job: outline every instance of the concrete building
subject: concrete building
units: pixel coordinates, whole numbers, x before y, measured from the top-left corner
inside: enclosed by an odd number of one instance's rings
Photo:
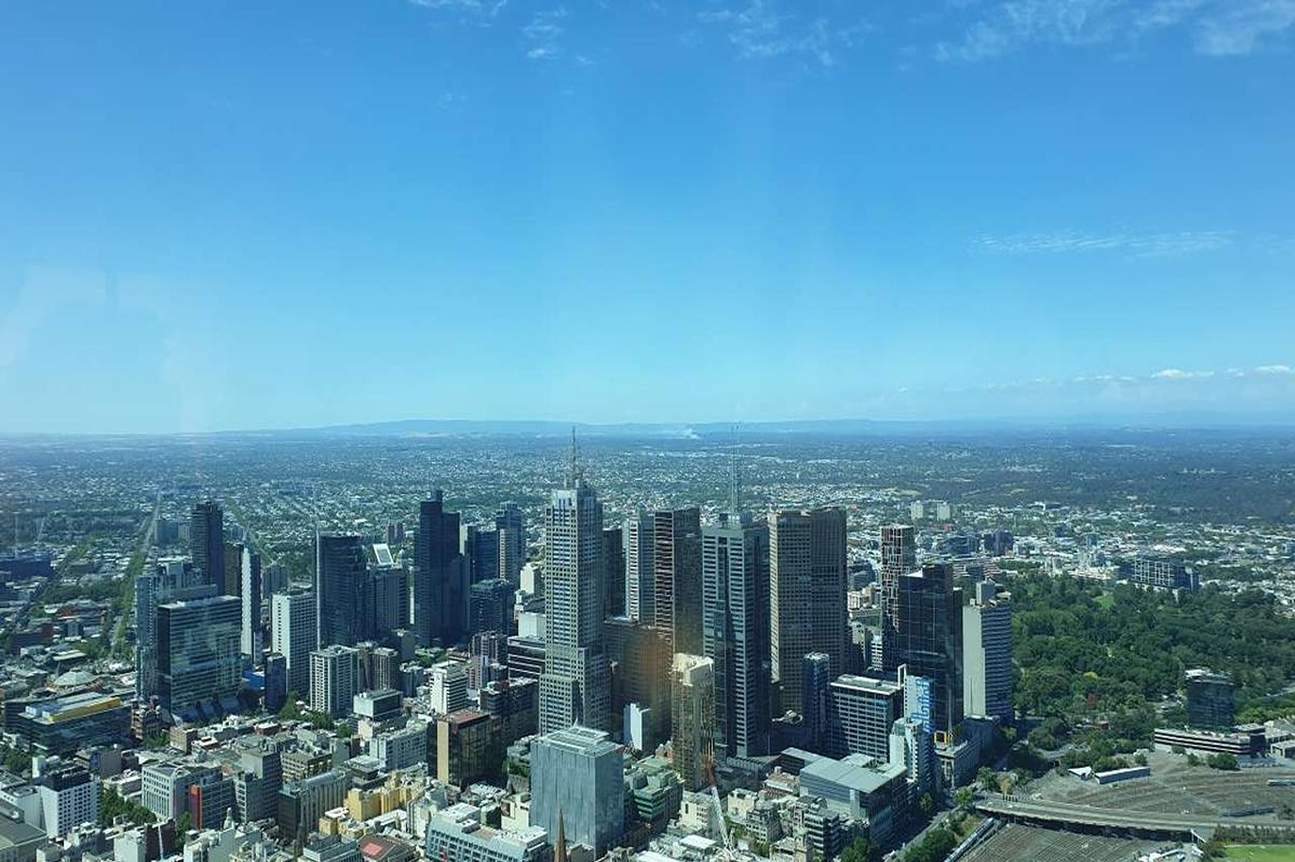
[[[553,491],[544,513],[546,542],[544,568],[546,639],[544,672],[540,678],[539,726],[544,733],[579,724],[602,728],[610,726],[610,674],[602,636],[603,609],[602,580],[605,575],[603,560],[603,507],[592,487],[583,478],[576,467],[573,444],[572,466],[565,488]]]
[[[1012,607],[1008,593],[997,594],[995,585],[988,580],[975,584],[975,596],[971,603],[962,607],[963,671],[964,714],[998,718],[1009,722],[1014,716],[1012,662],[1013,652]]]
[[[577,726],[536,737],[531,744],[531,824],[543,827],[552,837],[557,835],[560,818],[569,842],[582,844],[592,850],[595,858],[600,858],[623,833],[625,809],[622,754],[619,747],[610,741],[606,732]]]
[[[73,765],[57,766],[39,779],[38,791],[46,834],[51,838],[65,836],[80,824],[95,824],[99,818],[100,790],[99,782],[83,768]]]
[[[391,771],[410,768],[416,765],[428,763],[428,746],[429,736],[428,723],[421,721],[411,721],[403,728],[376,734],[369,742],[367,748],[368,754],[382,763],[385,769]]]
[[[803,657],[810,652],[827,653],[833,668],[845,668],[847,625],[846,592],[846,523],[844,510],[837,508],[803,511],[783,511],[770,514],[770,605],[772,678],[780,685],[782,710],[799,710],[803,696],[801,677]]]
[[[145,765],[141,771],[142,784],[141,804],[155,815],[159,821],[176,820],[188,809],[189,787],[196,785],[220,780],[220,770],[211,765],[188,762],[175,763],[153,762]]]
[[[142,703],[157,694],[158,685],[157,676],[157,608],[161,601],[163,593],[162,578],[157,574],[145,572],[137,575],[134,588],[134,610],[136,630],[136,696]]]
[[[359,684],[359,655],[357,650],[351,647],[332,645],[310,652],[310,706],[312,710],[336,718],[348,715]]]
[[[495,522],[496,530],[499,534],[499,574],[516,588],[520,587],[520,571],[527,561],[527,534],[523,512],[516,502],[506,502],[496,511]]]
[[[828,716],[829,731],[827,748],[832,757],[843,758],[851,754],[859,754],[879,760],[886,760],[890,753],[890,735],[895,722],[904,717],[903,688],[893,681],[853,675],[842,675],[830,684]]]
[[[461,662],[453,660],[446,660],[434,664],[430,670],[431,689],[430,694],[430,705],[432,710],[439,715],[447,715],[470,706],[466,666]]]
[[[635,620],[650,624],[655,621],[655,599],[653,552],[653,521],[650,515],[640,512],[623,523],[625,546],[626,572],[626,615]]]
[[[283,784],[283,773],[280,751],[267,741],[261,740],[257,744],[244,748],[240,753],[240,770],[234,777],[235,803],[239,821],[252,822],[276,817],[278,794]]]
[[[310,654],[316,647],[317,639],[315,598],[310,592],[276,593],[271,598],[271,650],[285,657],[288,691],[298,697],[305,698],[309,696],[310,676]]]
[[[551,862],[554,854],[548,844],[548,834],[540,827],[530,827],[517,831],[507,831],[488,827],[483,822],[481,809],[461,801],[438,812],[428,823],[426,838],[426,859],[431,860],[447,859],[468,862]]]
[[[343,805],[349,782],[345,772],[337,769],[286,784],[279,791],[277,821],[282,836],[288,840],[303,839],[317,828],[318,821],[325,812]]]
[[[903,765],[879,761],[861,754],[852,754],[839,760],[824,757],[815,759],[805,765],[799,774],[800,792],[803,797],[819,797],[826,801],[828,806],[842,815],[867,824],[870,840],[884,847],[898,828],[908,801],[906,770]]]
[[[260,555],[245,547],[242,552],[240,562],[240,653],[254,663],[259,662],[263,647],[262,620],[262,576]]]

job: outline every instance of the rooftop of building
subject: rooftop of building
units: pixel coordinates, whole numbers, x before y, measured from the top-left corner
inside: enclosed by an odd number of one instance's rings
[[[69,720],[123,706],[121,699],[113,695],[90,691],[73,694],[27,705],[23,711],[25,716],[44,723],[51,723]]]
[[[535,743],[563,749],[592,756],[596,756],[609,752],[618,751],[620,746],[610,741],[608,733],[601,730],[576,725],[566,729],[555,731],[535,738]]]
[[[806,764],[800,773],[802,780],[807,777],[825,780],[865,794],[875,792],[907,772],[902,764],[882,762],[861,754],[851,754],[841,760],[823,757]]]
[[[889,695],[902,691],[902,686],[895,681],[867,676],[848,674],[841,674],[830,684],[834,687],[841,687],[854,689],[862,691],[875,692]]]

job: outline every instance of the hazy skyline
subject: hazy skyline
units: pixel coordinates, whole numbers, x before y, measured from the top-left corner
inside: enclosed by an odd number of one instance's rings
[[[525,2],[521,0],[384,0],[369,3],[230,8],[201,3],[64,8],[22,1],[0,10],[0,109],[11,121],[0,155],[0,431],[153,432],[302,427],[419,417],[597,422],[683,422],[815,419],[1117,419],[1184,415],[1295,422],[1295,174],[1289,169],[1295,130],[1295,0],[949,0],[945,2]]]

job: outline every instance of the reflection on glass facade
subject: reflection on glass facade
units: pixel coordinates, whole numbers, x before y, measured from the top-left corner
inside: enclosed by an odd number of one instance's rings
[[[240,678],[241,603],[237,596],[219,596],[200,600],[174,602],[162,605],[158,608],[158,662],[159,692],[163,706],[175,714],[191,711],[204,702],[232,699],[237,694]]]

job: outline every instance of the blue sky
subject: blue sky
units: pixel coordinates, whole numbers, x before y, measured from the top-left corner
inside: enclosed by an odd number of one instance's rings
[[[138,431],[291,427],[412,417],[674,422],[812,418],[1101,418],[1210,414],[1248,420],[1295,417],[1295,0],[802,0],[531,2],[527,0],[368,0],[362,3],[4,3],[0,17],[0,404],[0,431]]]

